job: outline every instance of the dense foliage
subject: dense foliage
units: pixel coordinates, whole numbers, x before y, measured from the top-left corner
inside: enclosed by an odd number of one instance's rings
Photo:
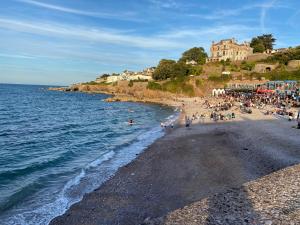
[[[243,61],[241,64],[240,68],[244,70],[246,70],[250,71],[255,67],[255,63],[253,62],[249,62]]]
[[[271,56],[264,60],[262,61],[269,63],[274,63],[279,62],[281,64],[287,65],[290,60],[300,60],[300,46],[297,47],[288,49],[288,50],[283,52],[277,53],[272,56]]]
[[[100,84],[94,81],[92,81],[83,83],[85,85],[96,85]]]
[[[185,78],[175,78],[177,79],[172,79],[161,84],[152,81],[148,82],[147,88],[153,90],[157,90],[166,91],[177,94],[182,94],[190,96],[194,96],[194,89],[193,85],[189,84],[187,79]]]
[[[186,62],[186,61],[190,61],[194,60],[196,62],[200,65],[201,65],[205,64],[207,56],[207,54],[204,49],[203,47],[195,47],[188,50],[183,53],[181,59],[180,57],[179,62],[187,63]]]
[[[201,65],[198,65],[194,66],[190,66],[188,73],[188,75],[193,75],[198,76],[202,74],[203,70],[203,69]]]
[[[181,78],[185,77],[189,75],[201,75],[202,71],[202,69],[201,65],[205,64],[207,55],[203,47],[195,47],[188,50],[183,53],[181,58],[180,58],[177,63],[175,60],[166,59],[162,59],[159,63],[154,72],[152,76],[154,80],[165,80],[170,78],[172,79],[177,78]],[[187,61],[191,61],[194,60],[199,65],[187,65],[186,63]]]
[[[261,53],[267,50],[272,50],[275,42],[276,40],[273,36],[272,34],[263,34],[263,35],[252,38],[250,45],[253,49],[254,53],[259,52],[257,53]]]
[[[165,91],[172,92],[170,93],[184,94],[190,96],[194,96],[194,89],[193,85],[187,83],[187,80],[184,78],[176,78],[178,79],[173,79],[164,83],[162,86],[162,89]]]
[[[165,80],[169,78],[183,77],[188,75],[189,73],[189,66],[184,63],[173,61],[175,60],[162,59],[159,63],[154,72],[152,76],[154,80]]]
[[[110,76],[109,74],[105,74],[105,73],[101,75],[100,78],[106,78]]]
[[[274,70],[264,75],[267,79],[272,80],[300,80],[300,70],[294,71],[278,70]]]
[[[162,90],[162,86],[160,84],[153,81],[149,81],[147,87],[147,89],[156,90]]]

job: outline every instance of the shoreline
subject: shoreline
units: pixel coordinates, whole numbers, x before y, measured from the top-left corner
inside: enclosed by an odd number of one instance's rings
[[[245,183],[292,165],[300,163],[300,153],[296,150],[300,143],[292,128],[282,136],[278,135],[277,130],[287,129],[290,125],[287,121],[277,120],[271,116],[263,117],[259,120],[252,118],[248,115],[239,115],[236,121],[213,123],[201,123],[195,124],[189,129],[179,126],[158,139],[141,153],[138,157],[124,167],[119,168],[114,176],[92,192],[84,196],[82,200],[74,205],[63,215],[55,218],[51,221],[50,225],[77,224],[133,224],[145,224],[153,218],[164,218],[167,213],[233,187],[239,187]],[[186,112],[181,113],[181,120],[184,115],[192,112],[187,105]],[[286,147],[286,138],[290,135],[290,142]],[[265,135],[265,141],[260,135]],[[161,219],[158,224],[164,224]],[[260,112],[255,112],[258,116]],[[274,138],[279,138],[276,142]],[[193,101],[189,102],[194,105]]]
[[[107,102],[133,102],[144,103],[157,104],[174,107],[178,107],[180,106],[180,102],[178,102],[178,99],[182,98],[186,98],[183,96],[176,96],[178,95],[163,92],[162,95],[148,97],[146,96],[135,96],[131,94],[125,93],[117,92],[113,89],[105,90],[106,86],[102,87],[101,86],[96,88],[95,90],[91,90],[93,86],[85,85],[80,85],[76,86],[65,87],[53,88],[48,88],[49,91],[73,92],[78,92],[90,94],[103,94],[111,96],[106,99]],[[166,95],[168,96],[163,96]]]

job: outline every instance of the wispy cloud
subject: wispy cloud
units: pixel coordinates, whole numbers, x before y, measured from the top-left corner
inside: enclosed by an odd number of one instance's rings
[[[0,28],[2,28],[19,32],[52,37],[61,38],[65,40],[81,40],[79,41],[118,45],[124,47],[134,47],[155,50],[169,50],[182,49],[198,42],[198,45],[202,45],[201,40],[205,39],[205,43],[210,42],[212,37],[218,38],[231,37],[232,34],[239,33],[239,36],[257,31],[257,27],[251,27],[244,25],[240,25],[230,24],[210,26],[195,28],[179,28],[172,30],[165,31],[162,33],[153,34],[153,35],[142,36],[122,30],[117,30],[94,27],[77,26],[65,24],[59,24],[48,22],[41,22],[25,21],[8,19],[0,17]]]
[[[273,0],[273,1],[258,3],[251,4],[242,6],[242,7],[237,8],[221,9],[217,9],[211,12],[204,14],[190,14],[187,16],[195,17],[208,20],[221,20],[228,17],[237,16],[247,11],[259,9],[261,9],[261,11],[265,11],[263,13],[264,15],[266,11],[271,8],[284,8],[288,7],[284,4],[274,4],[279,1],[275,0]],[[264,16],[263,14],[263,20],[264,18],[265,14]]]
[[[257,30],[257,28],[244,25],[241,25],[229,24],[227,25],[221,25],[206,27],[201,28],[197,29],[182,29],[174,30],[164,34],[161,34],[160,37],[171,39],[188,39],[192,37],[200,39],[202,37],[206,37],[204,38],[210,39],[210,37],[218,37],[227,35],[231,35],[238,32],[239,34],[248,33]]]
[[[134,21],[144,21],[141,19],[136,17],[136,13],[132,12],[120,12],[116,13],[116,12],[111,13],[107,12],[100,12],[86,11],[68,7],[63,7],[65,6],[51,4],[38,1],[34,0],[16,0],[16,1],[34,6],[51,10],[59,11],[60,12],[78,15],[85,16],[102,18],[109,19],[123,20]]]
[[[174,0],[149,0],[149,1],[154,7],[159,8],[165,8],[170,9],[179,8],[179,3],[178,3]]]
[[[25,59],[35,59],[36,57],[28,55],[16,54],[12,54],[0,53],[0,57],[6,58],[10,58]]]
[[[278,1],[279,0],[272,0],[268,2],[266,2],[264,3],[261,8],[260,20],[260,24],[261,32],[264,33],[266,32],[266,28],[265,23],[267,13],[269,9],[274,7]]]
[[[178,43],[157,37],[145,37],[132,34],[124,34],[124,31],[120,30],[111,30],[102,28],[98,28],[69,25],[65,25],[52,23],[40,23],[29,21],[11,20],[13,19],[0,18],[0,27],[10,30],[14,30],[20,32],[42,35],[50,36],[54,37],[78,39],[85,41],[91,41],[96,42],[113,44],[126,46],[130,46],[144,48],[177,48]]]

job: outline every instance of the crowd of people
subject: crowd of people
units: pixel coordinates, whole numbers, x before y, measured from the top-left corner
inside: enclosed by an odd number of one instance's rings
[[[244,113],[251,114],[254,109],[258,109],[262,113],[265,115],[272,115],[285,118],[291,121],[297,121],[298,123],[297,127],[300,129],[300,104],[293,96],[289,96],[276,93],[266,93],[260,94],[256,93],[234,92],[233,91],[211,98],[205,98],[200,110],[201,114],[197,112],[191,116],[185,116],[185,126],[190,127],[193,122],[204,122],[205,119],[209,119],[214,122],[221,121],[231,120],[236,118],[236,113],[238,112],[242,114]],[[183,106],[184,109],[184,103]]]

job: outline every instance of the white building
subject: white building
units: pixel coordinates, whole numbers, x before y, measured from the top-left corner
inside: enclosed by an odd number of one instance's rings
[[[150,81],[153,80],[152,76],[145,75],[141,74],[136,74],[138,75],[133,75],[128,77],[128,80],[146,80]]]
[[[143,80],[147,80],[149,81],[153,80],[152,75],[155,69],[155,67],[150,67],[152,68],[147,68],[140,72],[135,72],[126,70],[124,71],[120,74],[114,74],[104,78],[98,78],[97,77],[96,82],[103,82],[103,80],[107,83],[113,83],[119,81]]]
[[[110,75],[112,76],[108,76],[106,79],[106,83],[112,83],[122,80],[122,77],[119,75]]]
[[[186,63],[186,65],[190,65],[194,66],[198,64],[195,60],[189,60],[191,61],[187,60]]]

